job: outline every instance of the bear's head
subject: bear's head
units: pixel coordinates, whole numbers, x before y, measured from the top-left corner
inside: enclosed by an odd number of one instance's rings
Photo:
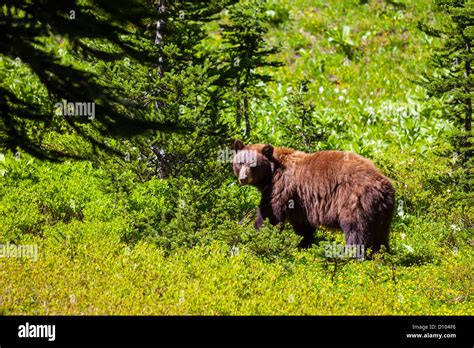
[[[245,145],[241,140],[236,140],[234,144],[235,155],[233,161],[233,170],[241,185],[252,185],[262,189],[272,181],[272,174],[274,170],[276,161],[273,156],[274,149],[272,145],[266,144],[261,144]]]

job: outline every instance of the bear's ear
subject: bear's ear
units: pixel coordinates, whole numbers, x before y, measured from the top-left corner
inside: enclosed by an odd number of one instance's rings
[[[234,150],[237,152],[241,150],[245,147],[244,143],[240,140],[235,140],[234,145]]]
[[[271,159],[272,158],[274,149],[272,145],[268,144],[266,144],[262,149],[262,154],[269,159]]]

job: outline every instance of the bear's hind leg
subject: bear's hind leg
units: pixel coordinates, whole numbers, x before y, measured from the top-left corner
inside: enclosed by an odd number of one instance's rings
[[[375,238],[374,251],[380,251],[381,246],[385,246],[385,250],[389,251],[389,235],[393,212],[391,209],[386,212],[380,218],[380,223],[377,227],[376,235]]]
[[[340,226],[344,233],[347,246],[363,246],[367,256],[368,249],[372,249],[374,252],[375,244],[375,237],[374,232],[371,228],[371,224],[366,222],[365,218],[362,213],[355,211],[350,216],[343,218],[340,222]]]

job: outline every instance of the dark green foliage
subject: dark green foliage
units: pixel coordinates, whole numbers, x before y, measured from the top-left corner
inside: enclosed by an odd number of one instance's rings
[[[251,130],[251,112],[250,101],[264,98],[266,94],[264,89],[265,83],[271,80],[270,76],[261,73],[256,69],[264,67],[272,67],[281,66],[279,62],[268,58],[279,50],[273,47],[269,47],[263,36],[267,33],[266,23],[267,19],[263,6],[257,0],[238,4],[228,8],[229,24],[221,24],[223,40],[225,45],[223,51],[224,59],[225,79],[232,88],[231,100],[235,107],[236,126],[240,129],[243,120],[245,124],[244,138],[249,138]]]
[[[314,101],[315,95],[308,93],[307,80],[303,80],[299,84],[292,92],[289,96],[289,103],[292,109],[292,113],[280,115],[279,120],[287,135],[286,146],[309,152],[315,151],[319,148],[317,144],[326,140],[326,136],[324,133],[324,124],[321,123],[315,109]]]
[[[421,28],[426,32],[442,39],[442,46],[432,55],[432,64],[435,69],[430,75],[425,75],[423,83],[430,97],[442,97],[445,101],[449,108],[446,116],[458,123],[458,130],[454,135],[454,144],[459,153],[462,164],[466,167],[472,167],[471,159],[474,146],[472,134],[472,98],[474,90],[473,64],[474,56],[473,46],[474,32],[474,5],[472,1],[458,0],[437,0],[435,2],[439,10],[446,15],[448,20],[440,29],[421,24]],[[472,184],[465,181],[467,191]]]
[[[159,61],[160,72],[148,94],[148,102],[152,103],[163,118],[176,120],[180,123],[195,125],[194,131],[186,132],[184,137],[180,135],[163,137],[159,135],[142,140],[139,146],[142,160],[153,168],[154,176],[158,171],[164,178],[170,175],[211,176],[213,172],[211,163],[217,159],[219,149],[231,139],[235,127],[230,122],[232,118],[228,114],[228,105],[238,99],[237,104],[243,98],[248,111],[248,102],[262,95],[262,93],[256,93],[258,84],[269,80],[266,76],[257,74],[254,70],[259,67],[276,65],[265,61],[276,50],[264,48],[263,34],[265,30],[261,15],[257,18],[248,14],[259,13],[260,8],[257,3],[243,5],[230,1],[210,3],[185,1],[169,3],[162,1],[163,6],[160,12],[160,27],[158,31]],[[207,38],[206,25],[212,25],[219,19],[223,40],[222,47],[207,52],[202,42]],[[229,8],[231,25],[225,25],[219,14],[225,16],[224,8]],[[241,90],[245,97],[236,92],[234,82],[238,80],[243,80]],[[238,118],[242,109],[237,109]]]
[[[33,73],[48,99],[47,103],[39,103],[37,98],[19,96],[9,88],[1,87],[0,98],[1,119],[0,124],[0,134],[4,146],[14,150],[18,147],[37,156],[52,159],[65,155],[74,156],[84,156],[85,148],[81,153],[71,152],[44,141],[45,134],[51,130],[62,133],[77,133],[85,139],[95,148],[110,148],[105,141],[108,137],[131,137],[149,131],[170,131],[179,129],[174,120],[159,119],[153,111],[141,98],[146,85],[146,77],[153,72],[158,55],[153,48],[153,18],[156,14],[154,8],[141,1],[119,1],[112,4],[108,1],[94,0],[83,2],[70,0],[66,1],[4,1],[0,10],[0,53]],[[95,104],[95,114],[92,119],[83,115],[66,116],[55,119],[56,103],[64,101]],[[64,50],[72,52],[69,59],[64,59]]]
[[[258,231],[253,227],[253,223],[245,223],[243,220],[238,223],[228,220],[215,227],[217,239],[224,241],[230,248],[231,255],[237,255],[242,251],[246,251],[263,258],[268,261],[274,261],[278,259],[292,259],[298,245],[302,238],[294,233],[289,226],[281,231],[279,227],[275,227],[268,224],[264,226]]]

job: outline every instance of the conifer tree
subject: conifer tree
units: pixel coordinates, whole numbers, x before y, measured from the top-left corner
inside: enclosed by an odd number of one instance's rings
[[[28,72],[28,76],[23,78],[22,83],[39,83],[48,96],[42,99],[36,96],[21,96],[9,86],[0,84],[0,140],[3,147],[13,150],[20,149],[39,157],[54,159],[65,156],[77,157],[81,151],[68,152],[52,143],[47,144],[42,140],[50,132],[74,134],[92,146],[94,150],[105,149],[113,150],[105,139],[131,138],[149,131],[169,132],[178,130],[174,121],[158,120],[152,109],[144,106],[142,95],[150,69],[156,69],[157,52],[153,48],[154,22],[156,18],[156,10],[146,2],[138,0],[119,0],[112,2],[100,0],[79,1],[75,0],[52,1],[4,0],[0,9],[0,54],[5,61],[4,68]],[[56,118],[56,104],[62,101],[94,105],[94,117],[69,117],[63,114]]]
[[[257,69],[263,67],[272,67],[281,66],[279,62],[271,59],[271,55],[277,52],[277,48],[269,47],[264,37],[268,30],[266,26],[268,20],[261,4],[256,1],[248,1],[229,7],[229,24],[221,24],[223,40],[226,46],[223,51],[226,58],[227,70],[224,77],[232,86],[232,98],[235,105],[236,121],[236,126],[240,129],[243,120],[245,124],[244,137],[249,137],[251,131],[250,112],[250,100],[266,97],[265,90],[262,86],[267,82],[271,80],[271,76],[260,74]]]
[[[447,23],[441,28],[433,28],[421,23],[421,29],[430,35],[439,37],[442,41],[442,46],[434,52],[431,61],[434,71],[430,76],[425,74],[422,84],[426,87],[429,97],[444,97],[449,111],[449,116],[458,126],[454,142],[465,166],[468,166],[472,155],[473,144],[472,131],[472,107],[473,87],[474,83],[472,69],[474,54],[473,50],[474,26],[474,2],[470,0],[436,0],[435,3],[438,9],[447,15]]]

